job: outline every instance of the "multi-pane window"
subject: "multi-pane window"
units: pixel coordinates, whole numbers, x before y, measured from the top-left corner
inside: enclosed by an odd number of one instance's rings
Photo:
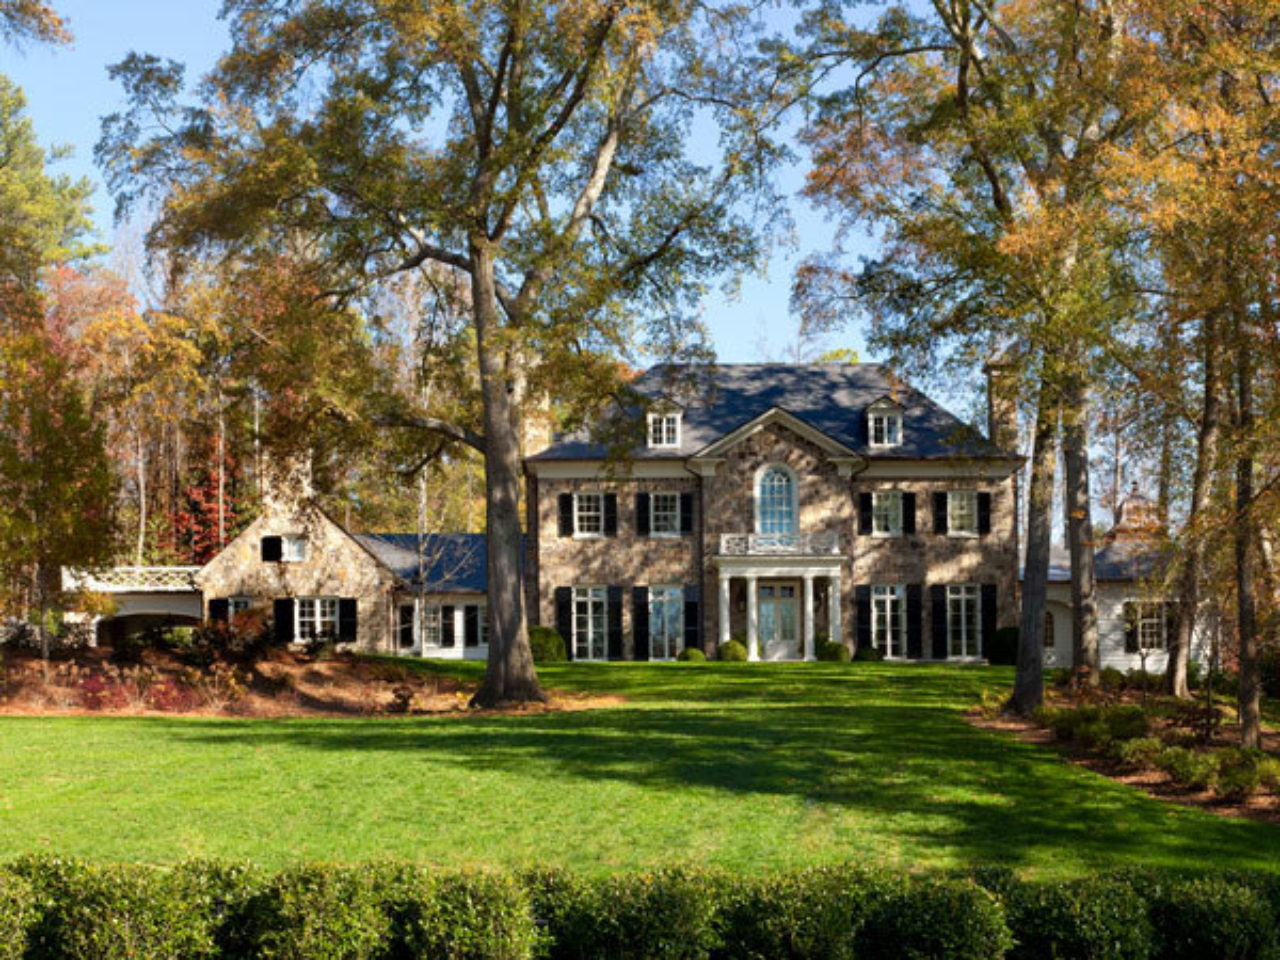
[[[898,491],[876,491],[872,497],[872,534],[883,536],[900,536],[902,532],[902,493]]]
[[[415,607],[411,604],[403,604],[398,606],[398,622],[397,626],[398,644],[401,649],[412,649],[415,644]]]
[[[894,658],[906,656],[905,621],[904,611],[905,603],[905,591],[902,585],[872,586],[872,643],[878,649],[884,652],[885,656]]]
[[[680,416],[676,413],[655,413],[648,416],[649,438],[649,446],[657,448],[678,448],[680,444]]]
[[[950,491],[947,496],[947,531],[954,536],[974,535],[978,534],[977,495],[975,491]]]
[[[283,536],[281,540],[281,557],[284,562],[300,562],[305,560],[307,543],[305,537],[299,536]]]
[[[664,492],[651,494],[651,533],[658,536],[667,535],[678,535],[680,531],[680,497],[678,493]]]
[[[758,494],[758,534],[794,534],[796,530],[795,484],[792,474],[782,466],[769,466],[760,476]]]
[[[250,597],[232,597],[228,599],[228,614],[229,618],[233,618],[238,615],[246,612],[250,609],[252,601]]]
[[[977,585],[953,585],[947,587],[947,621],[948,655],[952,658],[968,658],[980,656],[980,595]]]
[[[574,529],[575,535],[589,537],[602,536],[604,532],[604,522],[603,493],[576,493],[573,498],[574,508]]]
[[[437,605],[423,605],[421,612],[421,628],[423,645],[435,647],[441,645],[441,608]]]
[[[574,658],[578,660],[605,660],[607,656],[607,592],[605,587],[574,587],[573,592],[573,638]]]
[[[869,416],[869,428],[871,447],[887,447],[900,445],[901,439],[901,412],[891,410],[873,411]]]
[[[650,660],[673,660],[681,651],[683,632],[683,590],[679,587],[651,587],[649,594],[649,616]]]
[[[296,635],[300,641],[321,637],[336,637],[338,633],[338,614],[339,604],[337,598],[319,598],[303,597],[296,600]]]
[[[1136,607],[1136,630],[1139,649],[1150,651],[1165,650],[1166,643],[1165,606],[1161,603],[1138,603]]]

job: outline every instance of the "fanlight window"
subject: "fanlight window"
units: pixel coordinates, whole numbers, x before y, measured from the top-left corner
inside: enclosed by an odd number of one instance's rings
[[[758,494],[758,534],[794,534],[796,530],[795,480],[792,474],[782,466],[771,466],[760,474]]]

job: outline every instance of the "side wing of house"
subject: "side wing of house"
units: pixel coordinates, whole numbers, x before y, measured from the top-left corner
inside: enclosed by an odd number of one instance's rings
[[[197,574],[197,581],[203,591],[205,619],[224,620],[250,610],[270,619],[272,629],[280,642],[303,642],[318,636],[330,636],[369,652],[393,650],[393,590],[398,578],[346,531],[314,506],[272,506]]]

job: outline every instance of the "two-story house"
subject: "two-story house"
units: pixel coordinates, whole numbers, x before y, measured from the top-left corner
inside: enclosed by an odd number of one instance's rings
[[[730,638],[743,640],[751,660],[813,660],[818,642],[831,637],[851,647],[873,645],[892,658],[959,661],[980,659],[996,628],[1016,623],[1017,530],[1015,477],[1021,462],[878,364],[753,365],[652,369],[633,386],[647,401],[647,441],[619,460],[586,436],[560,439],[526,460],[528,524],[526,570],[531,617],[558,629],[577,660],[665,660],[692,646],[708,652]]]

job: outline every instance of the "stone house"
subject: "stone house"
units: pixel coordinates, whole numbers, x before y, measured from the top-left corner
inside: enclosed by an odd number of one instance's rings
[[[302,643],[326,636],[366,652],[397,653],[456,659],[486,659],[488,619],[485,597],[485,541],[481,534],[352,534],[304,497],[292,503],[269,499],[259,517],[194,576],[202,596],[206,619],[223,622],[252,610],[266,616],[279,642]]]
[[[818,643],[829,637],[849,647],[874,646],[893,659],[962,661],[981,659],[995,629],[1016,623],[1017,545],[1016,475],[1022,461],[1011,449],[1013,406],[991,397],[991,418],[1000,444],[983,436],[879,364],[754,364],[653,368],[632,385],[645,401],[648,436],[624,458],[611,458],[609,448],[584,436],[562,438],[525,460],[527,503],[526,576],[532,621],[556,627],[578,660],[666,660],[688,646],[709,652],[731,638],[742,639],[752,660],[813,660]]]

